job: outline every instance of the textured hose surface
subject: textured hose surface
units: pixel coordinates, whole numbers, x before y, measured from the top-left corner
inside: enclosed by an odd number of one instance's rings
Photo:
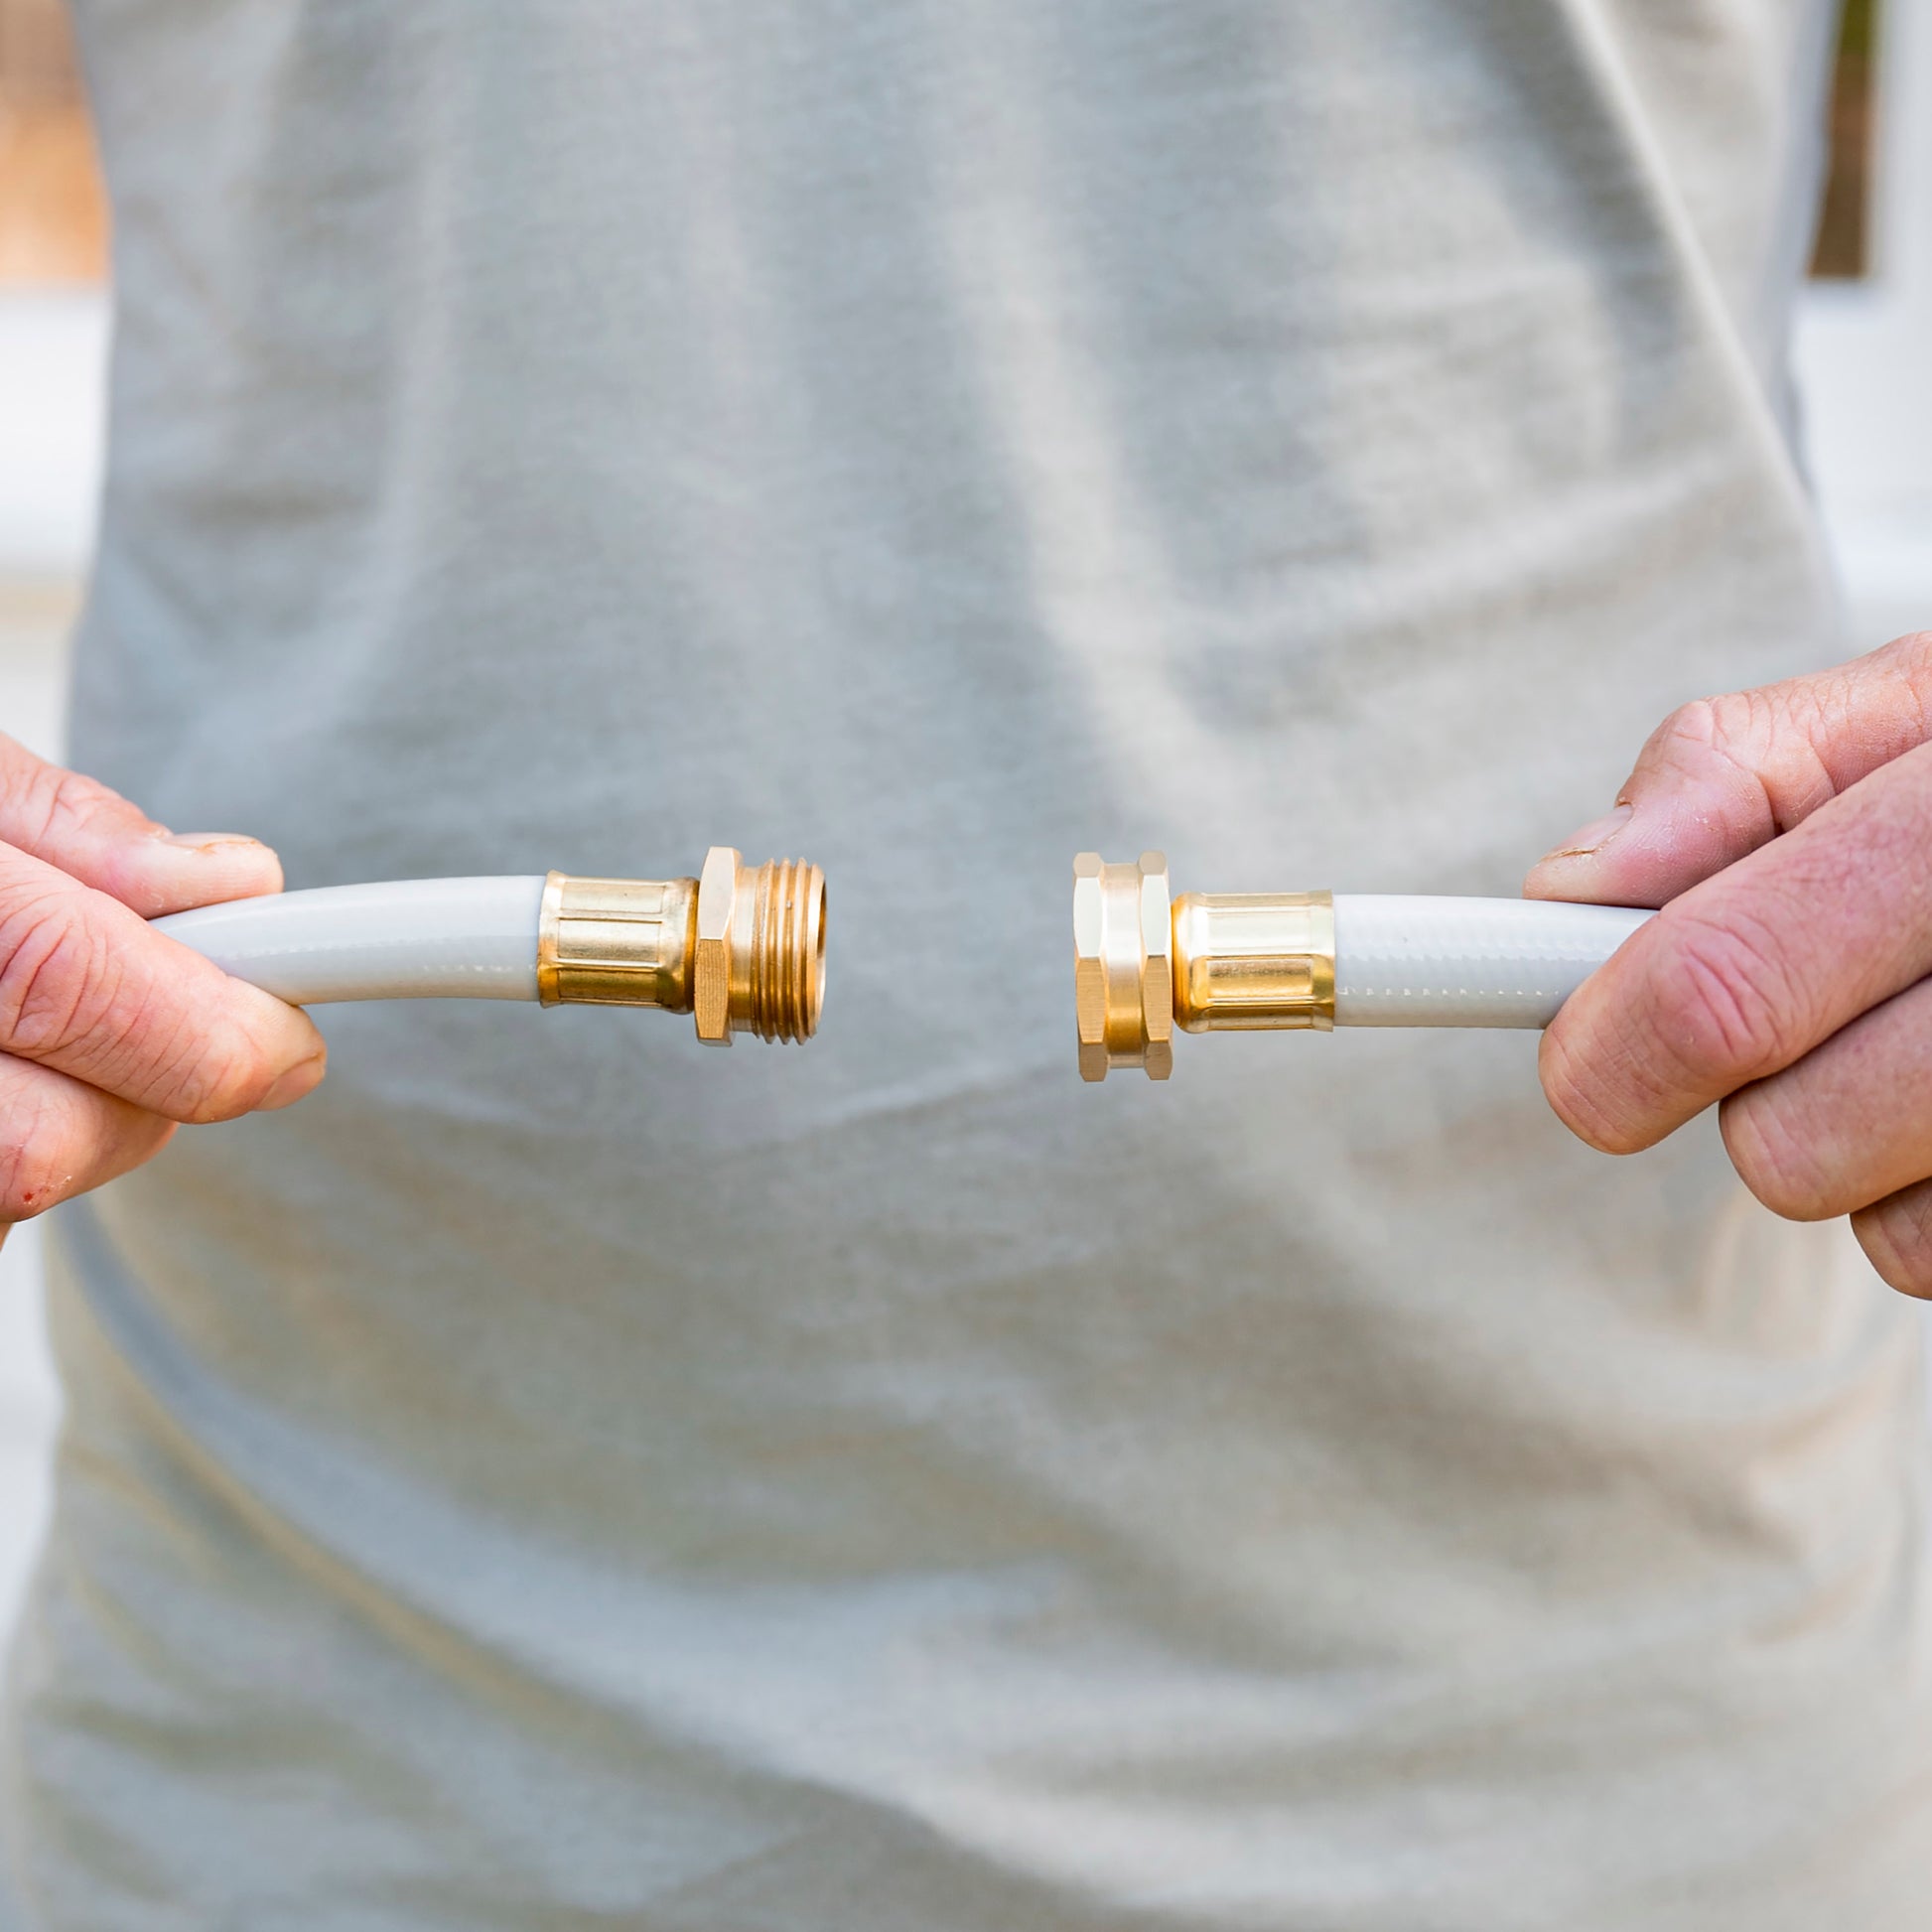
[[[1334,899],[1336,968],[1335,1021],[1336,1026],[1544,1028],[1578,985],[1653,913],[1644,910],[1537,900],[1438,897],[1337,895]]]
[[[228,902],[156,919],[153,927],[211,959],[227,972],[296,1005],[345,1001],[447,997],[535,1001],[537,997],[536,951],[543,876],[388,882],[312,890]]]

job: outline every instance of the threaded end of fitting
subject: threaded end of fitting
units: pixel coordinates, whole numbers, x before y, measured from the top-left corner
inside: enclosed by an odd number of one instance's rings
[[[822,1008],[825,972],[825,878],[819,867],[802,861],[776,860],[759,867],[752,880],[753,910],[742,1013],[733,1013],[734,1028],[753,1032],[765,1041],[803,1042],[815,1034]]]

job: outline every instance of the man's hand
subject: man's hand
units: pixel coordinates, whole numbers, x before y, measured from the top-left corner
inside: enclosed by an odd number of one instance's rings
[[[1718,1100],[1725,1146],[1745,1184],[1776,1213],[1807,1221],[1846,1214],[1878,1273],[1896,1289],[1932,1299],[1932,633],[1920,633],[1827,673],[1684,707],[1651,737],[1613,812],[1541,861],[1525,883],[1528,896],[1665,907],[1567,1003],[1542,1041],[1541,1078],[1557,1114],[1587,1143],[1613,1153],[1647,1148]]]
[[[312,1089],[325,1072],[325,1042],[304,1014],[239,981],[145,925],[150,916],[281,889],[280,862],[257,841],[223,835],[176,836],[94,781],[49,764],[0,736],[0,1229],[140,1165],[163,1147],[179,1122],[209,1122],[291,1103]]]

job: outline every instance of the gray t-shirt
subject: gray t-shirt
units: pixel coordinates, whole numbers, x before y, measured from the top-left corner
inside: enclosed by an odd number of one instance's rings
[[[832,878],[832,997],[813,1046],[709,1052],[660,1015],[450,1005],[327,1011],[332,1077],[293,1112],[202,1132],[61,1220],[56,1338],[69,1395],[55,1531],[14,1660],[4,1799],[22,1923],[84,1928],[652,1928],[654,1932],[1900,1932],[1923,1927],[1932,1868],[1932,1765],[1915,1329],[1833,1230],[1780,1227],[1738,1192],[1709,1120],[1625,1163],[1571,1142],[1539,1097],[1531,1036],[1423,1034],[1190,1040],[1168,1087],[1074,1076],[1067,901],[1071,853],[1165,845],[1182,887],[1508,892],[1543,846],[1605,805],[1643,735],[1672,704],[1843,653],[1783,407],[1783,338],[1813,203],[1828,19],[1805,0],[661,0],[634,6],[84,0],[81,20],[115,202],[118,318],[102,550],[79,647],[74,759],[177,826],[253,829],[282,849],[292,885],[486,871],[686,872],[712,841],[817,858]]]

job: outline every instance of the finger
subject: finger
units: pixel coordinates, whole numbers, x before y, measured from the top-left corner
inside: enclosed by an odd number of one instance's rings
[[[1932,981],[1923,981],[1855,1021],[1785,1070],[1737,1091],[1723,1103],[1723,1132],[1732,1163],[1753,1193],[1776,1213],[1798,1220],[1826,1219],[1853,1212],[1932,1174]]]
[[[1584,1139],[1607,1151],[1626,1152],[1649,1146],[1725,1095],[1785,1068],[1853,1019],[1917,981],[1932,963],[1932,879],[1922,858],[1932,840],[1932,745],[1891,761],[1815,812],[1790,833],[1671,900],[1566,1003],[1544,1038],[1539,1070],[1557,1113]]]
[[[325,1042],[305,1014],[222,972],[198,954],[156,932],[124,905],[33,858],[0,846],[0,1050],[59,1070],[170,1119],[207,1121],[289,1103],[320,1081],[326,1060]]]
[[[1864,776],[1932,737],[1932,633],[1913,633],[1845,666],[1754,690],[1689,704],[1666,720],[1645,746],[1612,813],[1574,834],[1532,868],[1524,887],[1527,897],[1657,906],[1788,830]]]
[[[0,1226],[18,1222],[132,1170],[157,1154],[175,1132],[175,1124],[54,1070],[0,1056]]]
[[[1932,1180],[1921,1180],[1856,1213],[1851,1222],[1854,1233],[1878,1274],[1891,1288],[1921,1299],[1932,1299]]]
[[[281,864],[269,848],[240,834],[173,834],[103,784],[39,759],[10,738],[0,735],[0,840],[34,855],[132,907],[144,917],[281,890]]]

